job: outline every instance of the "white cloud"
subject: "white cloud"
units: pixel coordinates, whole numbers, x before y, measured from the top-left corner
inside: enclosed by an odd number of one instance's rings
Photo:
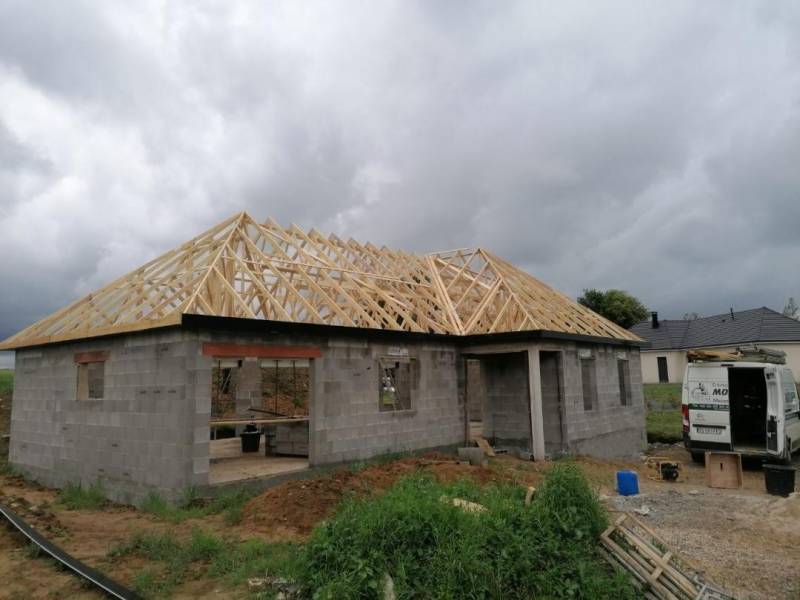
[[[253,214],[417,251],[474,245],[486,246],[570,294],[589,286],[626,288],[669,316],[764,304],[780,308],[786,296],[800,294],[793,258],[797,252],[800,70],[799,11],[793,2],[553,3],[431,3],[398,1],[362,3],[141,2],[0,3],[0,256],[0,338],[245,207]],[[764,264],[785,276],[764,279]]]

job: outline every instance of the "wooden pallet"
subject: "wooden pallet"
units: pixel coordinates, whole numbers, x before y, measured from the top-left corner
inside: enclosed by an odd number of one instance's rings
[[[628,513],[612,513],[613,519],[612,525],[601,535],[604,557],[614,566],[628,571],[633,577],[636,584],[642,591],[645,598],[656,600],[732,600],[733,597],[702,581],[698,569],[667,546],[657,534],[640,520]]]

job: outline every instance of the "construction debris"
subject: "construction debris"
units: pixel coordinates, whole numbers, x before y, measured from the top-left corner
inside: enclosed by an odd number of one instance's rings
[[[645,598],[652,600],[734,600],[732,596],[703,581],[699,570],[695,568],[685,559],[679,556],[651,529],[641,521],[629,513],[615,513],[617,516],[610,527],[601,536],[604,557],[614,566],[623,569],[631,574],[634,582],[641,590]]]
[[[706,485],[712,488],[735,489],[741,488],[743,483],[742,460],[741,454],[729,452],[715,452],[707,451],[705,455],[706,481]]]
[[[486,506],[460,498],[449,498],[443,495],[439,500],[445,503],[449,503],[468,512],[475,513],[481,513],[487,511]]]
[[[469,464],[475,466],[485,466],[488,464],[488,460],[484,451],[484,450],[479,447],[463,447],[458,449],[458,459],[461,461],[469,461]]]
[[[529,486],[526,492],[524,503],[527,506],[531,504],[533,497],[534,496],[536,492],[536,488],[532,486]]]
[[[485,454],[489,457],[494,457],[495,453],[491,446],[486,439],[482,437],[475,438],[475,440],[479,448],[481,448]]]

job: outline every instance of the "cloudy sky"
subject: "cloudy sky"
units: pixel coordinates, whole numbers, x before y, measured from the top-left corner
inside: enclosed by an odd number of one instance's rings
[[[348,2],[85,2],[0,0],[0,339],[238,211],[420,252],[474,245],[486,246],[574,297],[585,287],[625,288],[667,318],[767,305],[780,310],[789,295],[800,296],[800,19],[798,2],[413,2],[408,0]]]

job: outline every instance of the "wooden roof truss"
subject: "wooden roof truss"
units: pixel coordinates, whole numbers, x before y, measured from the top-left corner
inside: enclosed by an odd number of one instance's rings
[[[633,340],[639,338],[590,311],[503,260],[481,248],[436,253],[423,256],[324,235],[313,229],[307,233],[294,225],[284,228],[271,220],[259,224],[244,212],[227,220],[169,252],[31,326],[0,344],[0,350],[180,324],[183,313],[414,332],[460,335],[532,330],[543,330]]]

